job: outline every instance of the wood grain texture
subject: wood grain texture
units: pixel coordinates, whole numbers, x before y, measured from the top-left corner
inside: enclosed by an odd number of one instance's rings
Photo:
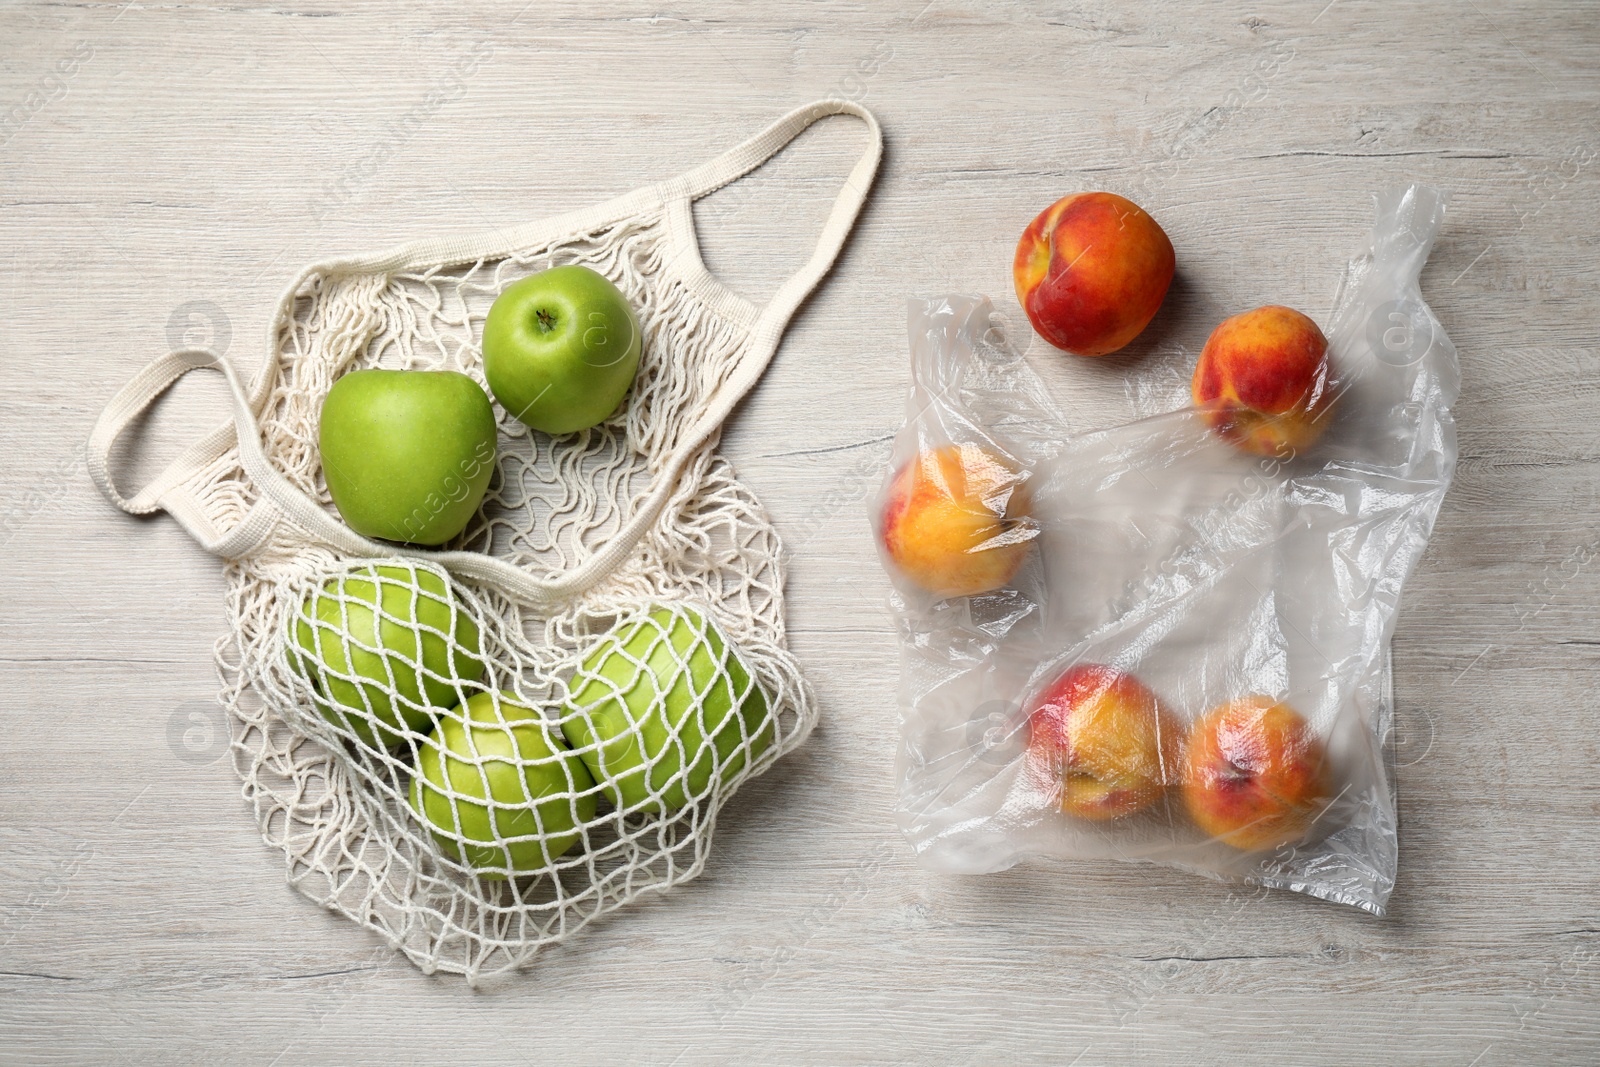
[[[0,285],[0,626],[0,1060],[21,1063],[812,1063],[1591,1064],[1600,1059],[1600,752],[1591,684],[1600,651],[1600,444],[1600,270],[1600,31],[1583,3],[1189,5],[943,0],[922,4],[549,2],[463,5],[19,2],[0,11]],[[486,991],[427,976],[285,886],[280,856],[262,846],[226,761],[205,736],[212,642],[224,626],[220,569],[169,520],[132,521],[102,502],[85,476],[80,449],[104,400],[167,342],[172,311],[198,299],[222,309],[234,358],[253,365],[277,291],[302,263],[422,236],[480,230],[579,206],[692,166],[797,104],[831,93],[865,101],[885,124],[888,154],[873,197],[836,271],[800,310],[770,371],[727,429],[726,449],[790,539],[792,644],[822,699],[823,723],[810,743],[737,798],[701,881],[625,912]],[[985,291],[1020,324],[1008,274],[1012,239],[1036,209],[1069,189],[1104,188],[1133,196],[1160,217],[1181,253],[1174,295],[1131,355],[1093,363],[1029,353],[1077,426],[1109,425],[1135,412],[1126,370],[1179,365],[1223,313],[1271,301],[1322,311],[1369,225],[1373,190],[1417,178],[1452,191],[1450,220],[1423,277],[1424,293],[1462,354],[1461,469],[1404,607],[1395,644],[1403,865],[1388,920],[1284,894],[1240,891],[1158,868],[1040,863],[976,881],[922,873],[892,829],[896,653],[863,506],[903,411],[905,296]],[[856,128],[817,127],[759,174],[697,207],[710,266],[759,298],[799,264],[860,144]],[[130,482],[180,447],[183,418],[220,416],[221,392],[186,382],[140,432],[121,473]]]

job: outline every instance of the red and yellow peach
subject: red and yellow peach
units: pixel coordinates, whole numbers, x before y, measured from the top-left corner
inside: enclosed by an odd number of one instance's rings
[[[1176,779],[1182,740],[1182,728],[1163,708],[1153,692],[1132,674],[1099,664],[1076,664],[1064,672],[1041,696],[1029,719],[1029,759],[1043,787],[1058,792],[1060,810],[1077,818],[1100,821],[1131,815],[1152,806]]]
[[[1112,193],[1090,192],[1065,196],[1036,217],[1025,229],[1016,248],[1013,271],[1017,297],[1035,330],[1052,346],[1082,356],[1102,356],[1126,346],[1146,327],[1160,307],[1175,273],[1175,254],[1170,239],[1150,215],[1129,200]]]
[[[1192,399],[1206,421],[1218,435],[1244,451],[1263,456],[1289,457],[1306,449],[1321,435],[1333,406],[1325,336],[1308,316],[1284,306],[1265,306],[1224,320],[1210,335],[1199,358],[1192,381]]]
[[[1264,696],[1251,696],[1215,707],[1192,726],[1183,754],[1181,770],[1182,795],[1191,819],[1207,834],[1241,851],[1267,850],[1303,839],[1330,795],[1330,776],[1325,749],[1309,725],[1292,707]]]
[[[943,598],[976,595],[1006,586],[1021,567],[1038,532],[1030,517],[1030,501],[1021,471],[1008,460],[977,444],[955,444],[922,452],[903,467],[893,481],[881,517],[881,540],[897,571],[923,589]]]

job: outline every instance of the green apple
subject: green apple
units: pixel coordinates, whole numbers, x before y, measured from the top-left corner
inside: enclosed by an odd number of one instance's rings
[[[766,698],[725,637],[701,612],[684,606],[662,607],[607,634],[585,659],[572,684],[574,691],[562,715],[562,731],[616,807],[629,813],[673,810],[708,794],[715,775],[727,783],[772,743],[774,732]]]
[[[451,371],[405,371],[372,369],[350,372],[335,382],[322,405],[319,445],[327,485],[340,514],[353,529],[365,536],[430,546],[444,543],[461,532],[479,506],[495,467],[497,426],[492,405],[481,387],[466,375]]]
[[[553,736],[538,713],[517,702],[512,694],[480,692],[440,718],[438,727],[421,747],[409,802],[445,852],[475,869],[480,877],[496,880],[545,868],[579,839],[579,827],[593,819],[598,804],[588,767]]]
[[[491,306],[484,326],[483,353],[486,378],[495,397],[506,411],[532,428],[551,434],[563,434],[588,428],[603,422],[618,408],[636,376],[643,340],[637,317],[621,292],[602,275],[582,265],[565,265],[523,278],[507,287]]]
[[[335,725],[347,728],[368,746],[390,748],[400,741],[399,729],[427,732],[434,710],[459,703],[458,682],[474,682],[484,674],[478,626],[462,611],[444,578],[428,568],[399,565],[367,565],[331,579],[308,597],[292,619],[288,662],[317,689],[319,710]]]

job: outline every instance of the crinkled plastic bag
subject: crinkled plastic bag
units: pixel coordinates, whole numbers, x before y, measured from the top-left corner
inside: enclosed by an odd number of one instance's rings
[[[1422,553],[1454,467],[1456,448],[1451,409],[1459,385],[1455,350],[1419,294],[1418,277],[1444,215],[1444,195],[1413,185],[1381,194],[1369,252],[1352,263],[1325,329],[1336,405],[1326,432],[1301,455],[1269,459],[1240,452],[1207,427],[1199,410],[1188,408],[1085,434],[1071,434],[1041,383],[1007,342],[986,299],[953,296],[910,305],[912,385],[908,414],[872,513],[903,643],[898,817],[922,864],[956,874],[997,871],[1032,856],[1153,861],[1232,881],[1291,889],[1382,914],[1397,872],[1397,833],[1392,771],[1385,758],[1391,724],[1388,649],[1402,587]],[[1186,802],[1184,779],[1209,758],[1194,722],[1218,705],[1252,698],[1298,711],[1323,778],[1310,828],[1278,848],[1204,831]],[[1094,677],[1135,676],[1159,701],[1152,775],[1120,783],[1129,795],[1146,788],[1142,810],[1104,819],[1067,813],[1061,765],[1049,763],[1042,704],[1063,705],[1057,680],[1073,669]],[[912,551],[885,549],[912,468],[982,533],[967,561],[981,586],[986,565],[1016,572],[995,591],[963,595],[959,580],[931,584]],[[940,448],[980,459],[979,471],[937,459]],[[1099,746],[1110,751],[1128,738],[1107,728]],[[1252,766],[1227,770],[1247,784]]]

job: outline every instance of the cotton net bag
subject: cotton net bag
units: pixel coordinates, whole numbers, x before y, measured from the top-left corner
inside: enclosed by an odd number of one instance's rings
[[[284,851],[289,883],[311,899],[379,934],[423,968],[478,978],[524,966],[538,951],[641,895],[693,879],[704,867],[718,811],[737,788],[801,742],[817,719],[812,696],[785,644],[781,544],[767,514],[717,449],[722,421],[763,372],[793,311],[831,266],[863,204],[882,152],[874,116],[854,103],[828,99],[798,109],[708,164],[588,209],[480,237],[429,241],[306,267],[285,290],[270,326],[265,362],[247,387],[228,362],[203,349],[179,349],[149,365],[110,402],[89,443],[91,475],[110,500],[130,514],[165,510],[226,564],[230,630],[215,647],[224,704],[235,721],[232,754],[267,843]],[[480,336],[489,305],[515,279],[562,264],[584,264],[611,280],[636,310],[644,337],[638,377],[623,408],[595,429],[550,438],[500,414],[500,454],[481,510],[455,542],[436,552],[367,540],[338,520],[320,466],[317,437],[320,406],[339,376],[361,368],[458,370],[484,384]],[[727,288],[703,266],[690,204],[754,169],[815,122],[847,114],[866,124],[870,142],[836,199],[811,259],[760,308]],[[116,489],[107,466],[116,437],[180,376],[198,367],[221,371],[231,388],[233,414],[130,499]]]

